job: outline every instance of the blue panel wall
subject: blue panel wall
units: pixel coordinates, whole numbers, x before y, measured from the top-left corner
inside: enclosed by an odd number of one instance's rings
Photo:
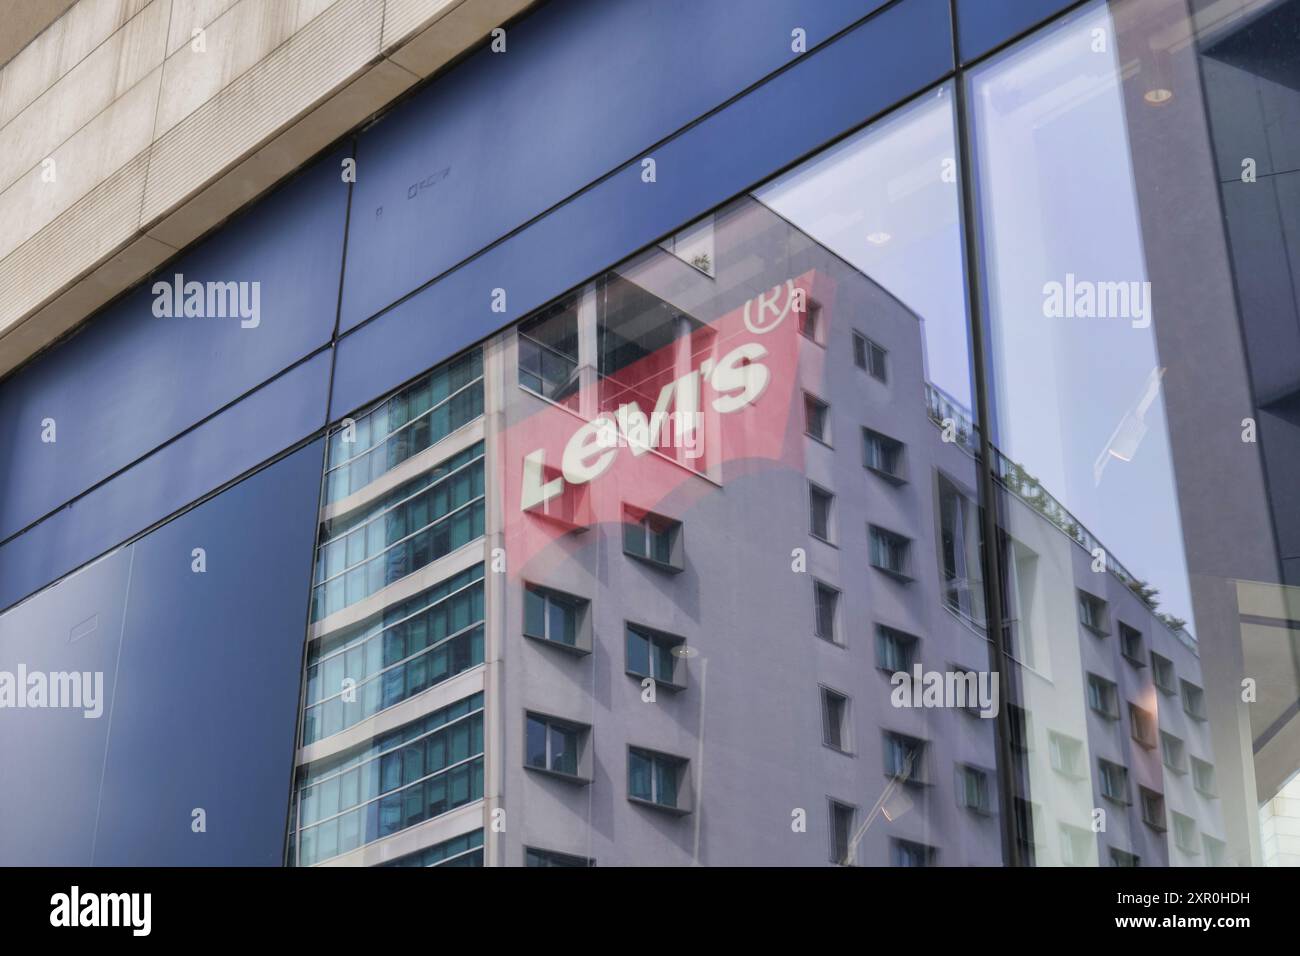
[[[260,325],[244,329],[237,318],[155,318],[149,281],[91,321],[82,331],[0,384],[0,446],[8,451],[0,460],[0,539],[7,537],[273,376],[330,340],[335,324],[348,186],[340,181],[340,152],[300,175],[164,270],[166,280],[179,271],[187,280],[260,282]],[[41,421],[55,419],[58,441],[43,443]]]
[[[21,665],[30,671],[97,672],[103,675],[102,713],[98,718],[85,718],[81,709],[0,709],[0,865],[86,866],[91,863],[98,801],[113,691],[112,680],[118,653],[130,568],[130,550],[124,548],[0,617],[0,670],[16,676]]]
[[[809,48],[884,5],[887,0],[655,0],[651,2],[557,0],[510,29],[504,55],[482,49],[358,138],[358,173],[349,238],[341,327],[348,329],[712,109],[798,56],[792,50],[792,29],[804,28]]]
[[[103,675],[104,701],[101,716],[89,719],[72,709],[0,710],[0,862],[7,864],[278,865],[282,858],[322,456],[318,440],[0,617],[0,671],[98,671]],[[191,811],[199,806],[207,811],[207,833],[192,832]],[[193,573],[190,554],[196,546],[206,549],[206,573]]]
[[[132,468],[101,485],[22,534],[0,546],[0,610],[8,606],[141,531],[304,438],[323,425],[332,356],[326,350],[300,364],[154,453]]]
[[[644,184],[638,160],[338,342],[331,417],[346,414],[632,253],[943,76],[952,66],[948,0],[905,0],[652,151],[658,181]],[[507,289],[506,313],[491,312],[492,289]]]
[[[1079,0],[956,0],[957,37],[960,58],[963,63],[971,61],[1004,42],[1044,21],[1077,2]]]
[[[96,865],[278,865],[282,864],[322,458],[322,443],[315,442],[152,533],[136,544],[107,753],[94,861]],[[206,550],[206,573],[191,571],[191,551],[198,546]],[[206,833],[194,833],[191,824],[194,808],[206,810]]]

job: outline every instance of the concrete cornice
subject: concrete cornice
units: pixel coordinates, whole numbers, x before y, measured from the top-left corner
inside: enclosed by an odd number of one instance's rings
[[[0,310],[0,376],[22,363],[343,135],[534,3],[530,0],[78,0],[0,69]]]

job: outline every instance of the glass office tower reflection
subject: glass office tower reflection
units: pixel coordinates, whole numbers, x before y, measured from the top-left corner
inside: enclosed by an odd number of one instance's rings
[[[483,665],[485,607],[482,556],[473,554],[473,543],[484,538],[485,456],[482,437],[483,371],[478,350],[441,366],[359,416],[346,420],[328,443],[300,729],[299,770],[291,812],[290,861],[304,866],[333,859],[399,833],[385,848],[410,843],[408,829],[481,799],[483,792]],[[481,860],[481,834],[474,829],[374,861],[397,865],[474,865]]]

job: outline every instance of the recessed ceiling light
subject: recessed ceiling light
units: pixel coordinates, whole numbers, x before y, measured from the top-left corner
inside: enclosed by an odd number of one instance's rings
[[[883,245],[889,242],[893,236],[889,233],[884,231],[877,231],[868,234],[866,238],[871,243],[877,245]]]
[[[1149,104],[1156,105],[1162,105],[1172,99],[1174,95],[1171,89],[1163,87],[1157,87],[1149,90],[1144,94],[1144,98]]]

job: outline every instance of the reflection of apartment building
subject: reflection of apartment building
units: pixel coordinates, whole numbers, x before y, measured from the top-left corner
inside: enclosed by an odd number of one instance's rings
[[[300,864],[803,864],[991,864],[1000,861],[994,722],[969,706],[901,708],[891,701],[894,672],[988,670],[970,414],[924,380],[920,320],[886,290],[748,197],[635,258],[349,420],[331,436],[317,561],[295,808],[294,859]],[[1005,543],[1013,586],[1015,656],[1023,668],[1013,713],[1015,759],[1024,788],[1013,809],[1024,845],[1039,865],[1217,863],[1223,853],[1194,641],[1171,631],[1111,569],[1096,573],[1081,530],[1046,492],[1022,487],[1010,510]],[[660,446],[610,445],[619,469],[577,485],[562,446],[589,421],[655,410],[701,409],[697,421],[663,419]],[[679,390],[744,339],[766,343],[771,382],[744,413],[724,418]],[[807,296],[784,313],[785,337],[747,332],[760,300],[796,276]],[[529,457],[542,493],[528,494]],[[601,462],[605,446],[594,444],[585,463]]]
[[[1093,553],[1071,540],[1056,523],[1018,497],[1009,496],[1006,560],[1015,656],[1021,663],[1016,717],[1023,729],[1016,762],[1033,806],[1032,852],[1038,864],[1169,865],[1218,865],[1225,861],[1221,814],[1216,801],[1213,750],[1208,734],[1201,668],[1195,642],[1184,632],[1173,632],[1113,570],[1097,571]]]

